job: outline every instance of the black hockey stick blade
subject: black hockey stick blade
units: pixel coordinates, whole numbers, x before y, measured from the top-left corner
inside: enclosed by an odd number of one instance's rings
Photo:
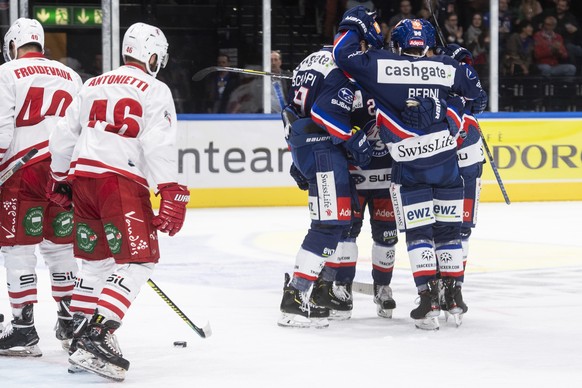
[[[39,152],[36,148],[33,148],[27,152],[21,159],[16,162],[13,166],[0,176],[0,185],[4,184],[8,179],[26,163]]]
[[[292,73],[288,72],[283,72],[280,74],[273,73],[257,70],[228,67],[213,66],[202,69],[193,75],[192,80],[196,82],[201,80],[207,76],[211,73],[221,71],[238,73],[257,76],[270,76],[274,78],[287,79],[292,79]]]
[[[169,305],[172,310],[202,338],[207,338],[212,335],[212,331],[208,321],[202,328],[194,324],[172,301],[157,285],[153,280],[149,279],[148,278],[147,282],[156,293]]]

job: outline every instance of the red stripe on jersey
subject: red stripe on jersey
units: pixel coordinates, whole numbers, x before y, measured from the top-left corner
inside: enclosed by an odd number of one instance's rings
[[[318,280],[317,279],[317,277],[307,275],[307,274],[302,273],[298,272],[294,272],[293,276],[295,276],[312,281]]]
[[[74,288],[74,283],[69,284],[71,285],[63,286],[52,286],[51,288],[53,292],[65,292],[72,291]]]
[[[130,307],[131,303],[126,297],[112,289],[108,288],[103,288],[102,293],[103,294],[107,295],[117,300],[127,307],[128,308]]]
[[[378,111],[377,122],[379,126],[383,126],[395,134],[398,138],[402,139],[411,138],[415,135],[410,133],[405,132],[393,122],[390,119],[390,118],[384,115],[383,112]]]
[[[95,303],[98,301],[98,297],[96,296],[88,296],[80,294],[76,294],[75,292],[72,297],[72,301],[78,301],[82,302]]]
[[[123,319],[125,313],[120,309],[116,306],[108,302],[101,300],[98,303],[98,307],[102,307],[108,309],[116,314],[121,319]]]
[[[339,268],[354,267],[356,266],[356,262],[344,262],[340,263],[332,262],[326,262],[325,265],[326,266],[333,268]]]
[[[111,166],[101,162],[89,159],[83,158],[78,158],[74,164],[75,168],[74,176],[83,176],[91,178],[98,177],[102,177],[109,172],[100,173],[78,170],[79,166],[89,166],[102,168],[126,177],[139,183],[149,188],[148,183],[146,179],[142,177],[119,168]],[[71,164],[71,168],[73,168],[73,164]]]
[[[17,299],[22,298],[26,296],[32,295],[36,295],[37,293],[37,289],[35,288],[24,291],[18,292],[13,292],[9,291],[8,293],[10,298]]]
[[[3,170],[9,165],[16,160],[21,158],[33,148],[36,148],[39,152],[48,147],[48,140],[42,142],[22,150],[17,153],[7,160],[3,160],[3,162],[0,166],[0,170]],[[33,157],[27,164],[28,165],[35,163],[50,157],[50,155],[47,151],[45,154]]]
[[[373,269],[374,269],[380,272],[387,273],[393,272],[393,266],[388,268],[384,267],[376,266],[378,265],[373,265]]]
[[[463,270],[455,272],[449,271],[449,272],[441,270],[441,274],[444,276],[459,277],[463,275],[464,273],[464,271]]]

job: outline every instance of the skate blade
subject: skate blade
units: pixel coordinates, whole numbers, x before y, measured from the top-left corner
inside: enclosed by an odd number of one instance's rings
[[[334,310],[330,310],[330,315],[328,319],[331,320],[335,320],[340,321],[347,320],[351,318],[352,311],[350,310],[346,311]]]
[[[16,346],[9,349],[0,350],[0,356],[13,357],[41,357],[42,353],[38,345],[33,345],[31,346]]]
[[[124,380],[126,370],[113,364],[104,361],[83,349],[79,348],[74,354],[69,357],[69,363],[78,368],[98,375],[105,378],[120,382]]]
[[[457,327],[460,327],[462,323],[463,314],[461,313],[454,313],[447,311],[445,313],[445,322],[448,322],[449,317],[453,317],[452,318],[454,322]]]
[[[377,306],[377,315],[382,318],[391,319],[393,314],[393,310],[391,309],[384,309],[379,306]]]
[[[427,318],[415,320],[415,324],[416,328],[424,330],[439,330],[439,325],[438,318],[436,317],[427,317]]]
[[[72,364],[70,364],[68,368],[68,373],[73,374],[80,373],[84,373],[88,372],[87,370],[80,367],[76,365]]]
[[[282,327],[307,328],[311,327],[320,328],[325,328],[329,326],[329,322],[327,318],[307,318],[303,316],[296,314],[282,313],[282,315],[278,321],[278,325]]]
[[[62,349],[68,352],[70,347],[71,341],[70,339],[65,339],[67,340],[60,340],[61,342]]]

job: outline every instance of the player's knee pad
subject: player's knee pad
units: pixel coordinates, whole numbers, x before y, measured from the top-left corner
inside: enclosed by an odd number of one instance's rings
[[[440,272],[443,277],[454,277],[458,279],[464,275],[463,256],[462,248],[460,240],[453,240],[442,243],[437,243],[435,249]]]
[[[115,267],[115,262],[113,258],[109,258],[102,260],[87,260],[81,259],[81,267],[77,275],[70,308],[71,312],[81,312],[90,316],[93,314],[107,276],[112,273]]]
[[[114,272],[109,275],[106,280],[97,305],[99,313],[114,320],[121,321],[132,303],[140,292],[141,287],[145,284],[152,273],[155,265],[154,263],[130,263],[116,266]]]
[[[324,265],[326,258],[321,256],[302,248],[300,248],[296,256],[294,271],[294,276],[300,277],[309,281],[315,281],[319,275]]]
[[[461,229],[461,242],[463,253],[463,261],[465,265],[466,263],[469,251],[469,239],[472,232],[472,228],[464,226],[462,226]]]
[[[408,247],[407,248],[411,267],[415,283],[417,287],[425,285],[430,280],[436,276],[437,267],[437,263],[434,245],[431,240],[417,240],[408,242]]]

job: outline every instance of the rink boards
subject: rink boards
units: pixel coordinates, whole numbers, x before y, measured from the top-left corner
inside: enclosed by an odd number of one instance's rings
[[[282,125],[278,115],[179,115],[178,170],[181,182],[187,184],[192,194],[191,207],[274,206],[306,205],[307,201],[306,193],[298,190],[288,173],[291,160],[284,138]],[[582,200],[582,113],[507,113],[503,114],[484,114],[479,119],[484,134],[508,193],[511,201],[539,201]],[[500,202],[503,198],[489,164],[484,166],[481,199],[485,202]]]

